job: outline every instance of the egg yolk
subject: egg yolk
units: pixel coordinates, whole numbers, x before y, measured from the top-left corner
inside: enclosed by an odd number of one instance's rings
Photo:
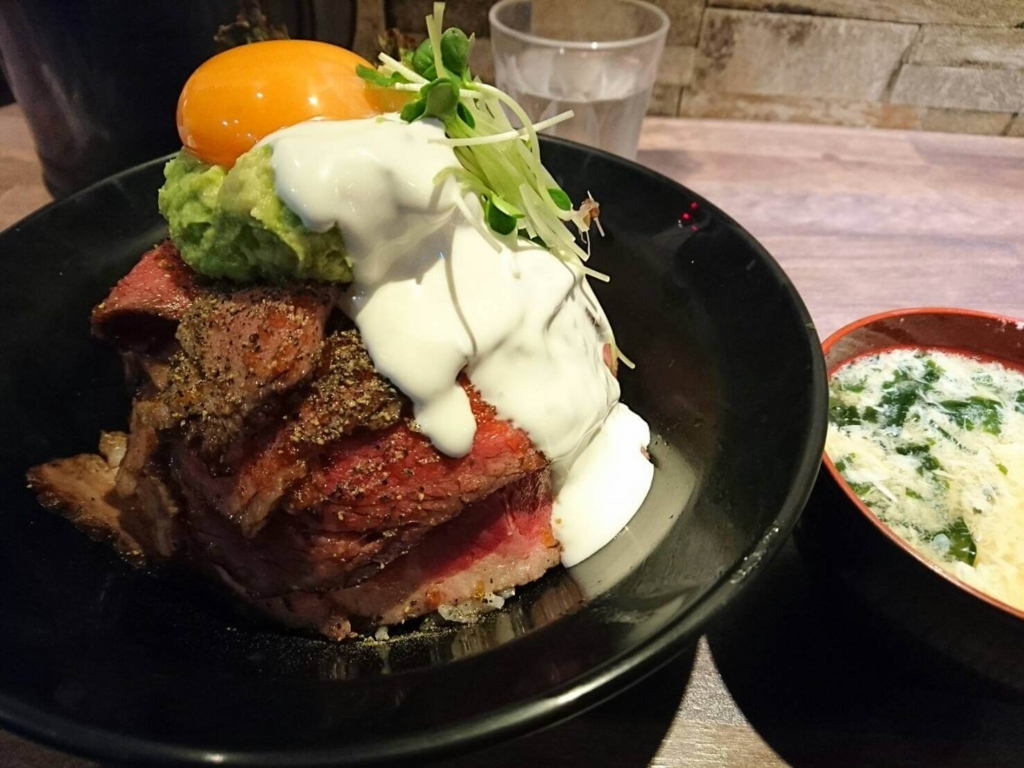
[[[320,42],[297,40],[280,40],[247,44],[218,54],[200,66],[185,84],[177,105],[177,128],[183,145],[204,162],[229,167],[260,140],[276,130],[314,118],[339,119],[359,119],[401,109],[408,95],[369,85],[355,74],[357,65],[371,66],[366,60],[343,48]]]

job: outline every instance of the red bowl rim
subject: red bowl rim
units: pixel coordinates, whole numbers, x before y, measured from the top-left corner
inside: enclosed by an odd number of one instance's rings
[[[883,536],[931,572],[972,596],[1024,622],[1024,610],[1016,608],[993,597],[962,581],[940,567],[918,552],[890,529],[876,516],[850,487],[825,451],[823,455],[823,464],[844,494],[854,506]],[[850,333],[875,322],[904,316],[933,314],[975,317],[1020,326],[1024,321],[1008,316],[974,310],[944,307],[921,307],[915,308],[891,310],[870,315],[852,322],[831,334],[822,344],[823,354],[827,354],[836,343]],[[965,347],[946,347],[946,349],[958,349],[967,353],[973,351]],[[837,368],[832,368],[825,373],[829,379]],[[909,347],[915,345],[899,345]]]

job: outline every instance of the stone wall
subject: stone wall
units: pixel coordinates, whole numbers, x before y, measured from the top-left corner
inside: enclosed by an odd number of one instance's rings
[[[669,14],[672,24],[650,109],[650,114],[801,122],[991,134],[1024,135],[1024,0],[653,0]],[[377,31],[387,26],[421,33],[423,18],[430,10],[431,0],[359,0],[356,48],[373,56]],[[445,20],[477,33],[476,69],[485,79],[492,76],[487,20],[488,0],[449,0]]]

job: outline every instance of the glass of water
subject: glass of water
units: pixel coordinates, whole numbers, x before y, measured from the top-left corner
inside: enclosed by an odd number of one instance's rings
[[[576,116],[545,131],[550,134],[595,146],[631,159],[635,158],[642,121],[654,83],[669,24],[668,16],[659,8],[641,0],[501,0],[489,10],[497,86],[515,98],[536,123],[570,109]]]

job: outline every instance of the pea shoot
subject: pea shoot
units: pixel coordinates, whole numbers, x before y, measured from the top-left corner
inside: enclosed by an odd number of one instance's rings
[[[587,267],[590,225],[596,224],[600,232],[599,206],[589,197],[578,209],[542,164],[537,132],[572,117],[571,111],[534,124],[520,105],[508,95],[473,76],[469,62],[475,39],[456,28],[443,29],[444,3],[434,3],[433,13],[426,18],[428,37],[414,50],[404,50],[398,59],[381,53],[377,70],[359,66],[356,73],[371,85],[410,93],[412,97],[399,114],[406,123],[433,117],[443,124],[447,138],[438,141],[452,147],[462,166],[436,180],[440,183],[454,175],[465,191],[479,196],[489,236],[497,241],[523,239],[541,245],[560,259],[577,265],[586,274],[606,282],[608,277]],[[506,108],[523,127],[515,128],[506,113]]]

